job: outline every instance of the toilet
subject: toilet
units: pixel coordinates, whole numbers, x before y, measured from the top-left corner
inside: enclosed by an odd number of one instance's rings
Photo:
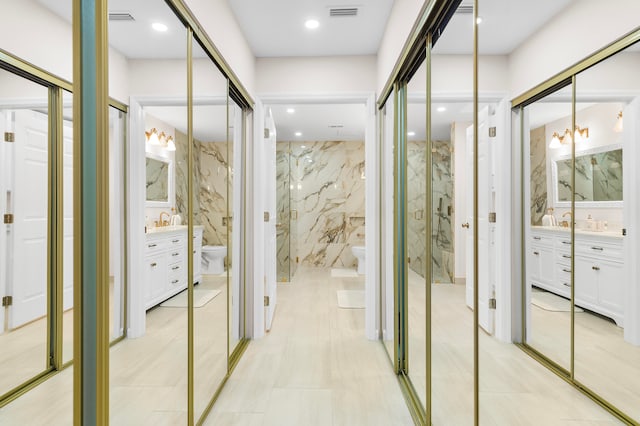
[[[208,245],[202,247],[202,274],[218,275],[224,273],[224,260],[227,253],[227,246]]]
[[[365,247],[363,246],[352,246],[351,249],[352,253],[357,259],[357,273],[363,275],[361,274],[365,274],[366,269],[365,252]]]

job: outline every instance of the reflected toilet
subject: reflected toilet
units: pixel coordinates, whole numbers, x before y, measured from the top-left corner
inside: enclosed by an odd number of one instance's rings
[[[227,246],[211,245],[206,245],[202,247],[202,274],[218,275],[224,273],[224,260],[227,254]]]
[[[366,269],[365,252],[365,247],[363,246],[352,246],[351,249],[352,253],[357,259],[357,273],[362,275],[365,274]]]

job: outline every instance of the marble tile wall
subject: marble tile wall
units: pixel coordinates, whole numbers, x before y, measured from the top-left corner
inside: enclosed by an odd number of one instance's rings
[[[290,150],[289,200],[291,213],[290,228],[290,258],[294,264],[296,256],[301,265],[324,267],[355,267],[356,261],[349,248],[354,245],[365,245],[365,191],[364,168],[364,142],[328,141],[330,142],[289,142]],[[284,194],[279,199],[282,206]],[[278,164],[284,164],[286,160],[282,159]],[[285,142],[279,142],[278,146],[283,146]]]
[[[452,172],[452,160],[451,143],[447,141],[434,141],[432,148],[432,203],[433,209],[431,213],[432,229],[431,233],[432,249],[432,282],[451,283],[454,279],[454,238],[452,222],[454,207],[454,184]],[[409,141],[407,153],[407,172],[408,186],[407,190],[408,216],[408,254],[411,260],[409,266],[414,271],[424,277],[425,272],[426,216],[426,180],[426,143],[422,141]]]
[[[278,282],[287,282],[291,280],[292,271],[291,267],[296,265],[289,264],[291,258],[290,251],[291,247],[290,240],[290,220],[289,216],[290,206],[290,183],[289,160],[289,143],[277,143],[276,148],[276,214],[277,256],[276,254],[277,263],[276,268]]]
[[[531,221],[531,225],[537,226],[542,224],[542,216],[546,213],[548,196],[547,187],[546,147],[545,126],[542,126],[530,131],[530,159],[531,163],[530,190],[531,203],[530,207]]]
[[[222,222],[227,215],[227,142],[206,142],[194,141],[194,184],[197,189],[193,198],[195,224],[204,225],[203,245],[227,245],[227,226]],[[187,140],[186,135],[176,131],[176,209],[183,219],[183,223],[188,223],[187,206]]]

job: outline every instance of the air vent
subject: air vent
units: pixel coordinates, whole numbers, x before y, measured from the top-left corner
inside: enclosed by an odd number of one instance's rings
[[[461,4],[456,11],[456,13],[461,14],[473,14],[473,5],[469,5]]]
[[[109,21],[133,21],[135,20],[133,16],[130,13],[126,12],[113,12],[108,14],[108,17]]]
[[[330,8],[329,11],[329,16],[332,17],[342,17],[357,16],[358,12],[358,8]]]

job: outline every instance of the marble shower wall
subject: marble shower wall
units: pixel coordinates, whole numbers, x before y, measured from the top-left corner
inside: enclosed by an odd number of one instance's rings
[[[454,236],[452,222],[454,207],[454,183],[452,171],[451,143],[447,141],[434,141],[432,145],[432,202],[433,210],[431,214],[432,228],[431,236],[432,246],[432,282],[450,283],[454,282]],[[409,267],[421,276],[425,276],[426,226],[426,160],[426,143],[422,141],[409,141],[407,155],[407,172],[408,186],[407,190],[408,216],[408,232],[407,239],[408,253],[410,260]]]
[[[365,215],[364,142],[327,141],[329,142],[291,142],[289,163],[290,167],[290,205],[291,215],[290,226],[291,262],[295,262],[294,254],[299,260],[299,264],[321,267],[354,267],[357,262],[350,249],[352,245],[365,245]]]
[[[547,187],[546,147],[546,130],[544,125],[530,131],[530,174],[530,191],[531,203],[530,210],[532,226],[537,226],[542,224],[542,216],[546,213],[548,196]]]
[[[227,226],[222,222],[226,222],[227,202],[227,142],[200,142],[196,140],[194,144],[194,188],[198,188],[193,197],[195,225],[204,225],[203,245],[227,245]],[[187,136],[176,131],[176,211],[182,216],[184,225],[188,222],[187,207]]]
[[[276,260],[277,281],[282,282],[289,282],[294,271],[290,268],[295,267],[295,263],[291,264],[290,223],[290,182],[289,143],[276,143],[276,216],[277,253]]]

